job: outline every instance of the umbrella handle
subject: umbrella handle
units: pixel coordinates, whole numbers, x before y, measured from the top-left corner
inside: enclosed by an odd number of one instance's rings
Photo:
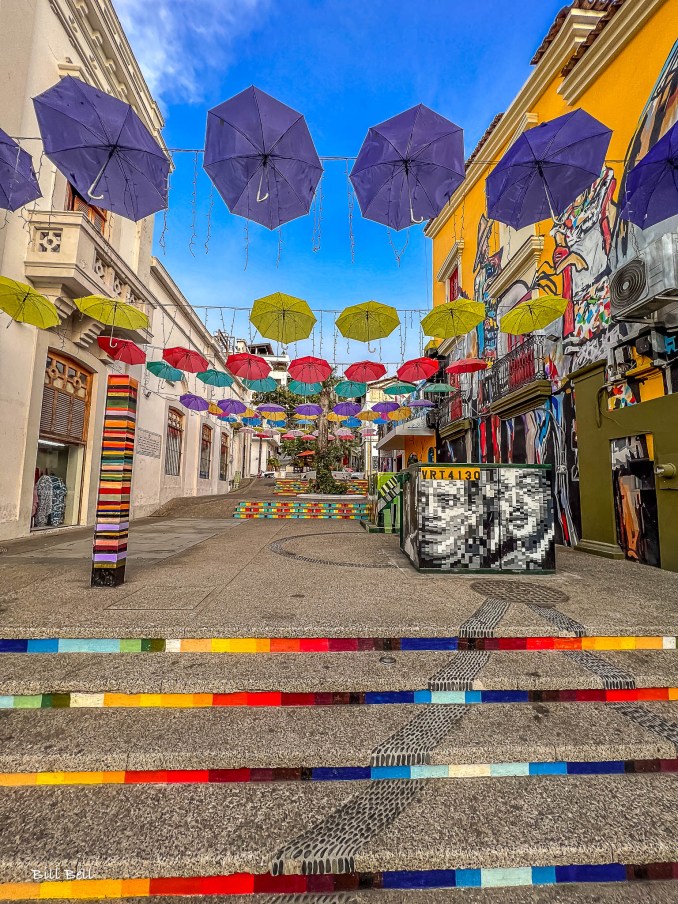
[[[411,222],[414,224],[418,224],[423,222],[424,221],[424,217],[419,218],[415,218],[413,210],[413,207],[411,197],[410,200],[410,210]]]
[[[267,191],[265,195],[261,196],[261,191],[262,187],[264,170],[265,164],[262,167],[259,185],[256,200],[260,203],[264,201],[269,198],[269,192]]]
[[[107,158],[91,185],[87,190],[87,196],[93,200],[100,200],[104,198],[105,194],[97,195],[93,194],[97,187],[102,177],[107,166],[115,152],[116,147],[110,148],[110,150]]]

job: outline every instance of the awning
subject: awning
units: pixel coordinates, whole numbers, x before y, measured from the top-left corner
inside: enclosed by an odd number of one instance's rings
[[[390,431],[382,437],[376,445],[376,449],[380,451],[405,450],[406,438],[414,436],[422,436],[435,437],[435,430],[427,426],[426,421],[426,415],[422,416],[398,425],[395,429]]]

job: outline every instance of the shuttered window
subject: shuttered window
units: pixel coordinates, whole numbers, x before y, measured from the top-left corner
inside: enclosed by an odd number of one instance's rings
[[[85,443],[86,439],[92,375],[73,360],[50,351],[47,358],[40,423],[40,435],[75,443]]]
[[[181,466],[184,425],[184,417],[182,413],[176,409],[170,407],[168,414],[166,441],[165,473],[170,476],[180,476]]]
[[[67,194],[66,209],[82,213],[84,213],[97,230],[103,234],[106,221],[106,211],[90,204],[69,184]]]
[[[209,479],[211,467],[212,447],[212,430],[208,425],[203,424],[201,431],[200,463],[199,472],[200,479]]]
[[[220,451],[220,472],[219,476],[221,481],[225,481],[228,480],[229,450],[229,441],[227,433],[221,432]]]

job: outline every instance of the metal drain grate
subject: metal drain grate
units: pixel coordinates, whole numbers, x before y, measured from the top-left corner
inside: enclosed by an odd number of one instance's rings
[[[554,605],[567,601],[569,597],[562,591],[556,588],[544,585],[515,581],[491,579],[471,582],[471,589],[475,592],[486,597],[505,600],[511,602],[527,604],[531,603],[545,606]]]
[[[346,536],[346,532],[317,532],[319,533],[295,535],[280,539],[272,542],[267,548],[274,553],[294,560],[312,564],[319,564],[329,566],[359,568],[380,569],[397,568],[397,565],[390,563],[368,563],[336,561],[300,555],[285,548],[284,544],[297,540],[302,540],[308,537],[315,536],[321,536],[326,537],[334,534],[338,536]]]

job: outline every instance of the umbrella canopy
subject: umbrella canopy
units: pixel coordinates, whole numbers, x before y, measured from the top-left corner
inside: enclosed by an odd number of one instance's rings
[[[26,284],[4,277],[0,277],[0,309],[16,321],[30,324],[45,330],[58,325],[60,320],[56,307],[51,301]]]
[[[421,320],[421,326],[424,334],[441,339],[451,338],[467,334],[485,319],[485,305],[474,300],[458,299],[437,306]]]
[[[398,313],[393,307],[374,301],[370,301],[348,307],[337,317],[336,324],[342,335],[346,338],[368,343],[374,340],[386,337],[392,333],[400,323]]]
[[[316,319],[306,301],[283,293],[279,292],[258,299],[254,302],[250,316],[250,321],[263,337],[267,338],[286,344],[307,338],[313,329]]]
[[[516,229],[550,218],[555,218],[558,212],[563,211],[599,177],[612,134],[611,130],[583,110],[577,109],[549,121],[544,122],[524,132],[511,146],[487,177],[486,186],[488,217],[504,223]]]
[[[294,432],[291,431],[284,433],[281,435],[281,439],[286,440],[292,440],[296,438],[296,431]]]
[[[208,413],[218,416],[222,416],[222,412],[216,404],[217,403],[210,402],[208,406]]]
[[[209,408],[209,403],[201,397],[191,393],[181,394],[179,399],[180,403],[189,410],[196,411],[207,411]]]
[[[657,141],[646,155],[633,167],[628,175],[625,188],[625,198],[621,213],[622,218],[629,220],[641,228],[646,229],[678,213],[678,122]]]
[[[358,382],[350,380],[342,380],[334,387],[334,391],[337,396],[341,398],[355,398],[365,395],[367,388],[367,384],[363,382]]]
[[[299,382],[309,384],[314,384],[323,381],[329,377],[333,369],[328,362],[321,358],[310,356],[306,356],[293,360],[288,367],[288,372],[293,379]]]
[[[302,435],[301,439],[308,442],[315,441],[317,437],[312,434],[304,434],[306,435]]]
[[[435,407],[435,403],[425,399],[416,399],[408,402],[408,407],[413,408],[430,408]]]
[[[266,402],[257,406],[258,411],[268,413],[285,413],[286,411],[285,407],[275,403],[270,403]]]
[[[173,347],[164,350],[162,356],[165,361],[172,366],[182,371],[193,373],[203,372],[208,369],[208,362],[201,354],[193,350],[183,347]]]
[[[361,409],[361,405],[359,403],[351,402],[343,402],[334,406],[333,411],[338,415],[345,417],[355,416]]]
[[[305,383],[295,380],[290,380],[287,387],[290,392],[296,395],[305,396],[310,396],[319,394],[322,389],[322,383]]]
[[[386,395],[392,396],[409,394],[414,391],[415,391],[416,387],[413,383],[396,382],[385,388],[383,391]]]
[[[379,426],[385,425],[390,423],[387,417],[385,415],[384,417],[380,417],[376,419],[373,423],[374,426],[380,425]]]
[[[233,416],[223,413],[219,413],[218,417],[221,421],[229,424],[233,424],[237,423],[237,418]]]
[[[423,388],[423,392],[427,394],[435,393],[436,394],[447,394],[453,392],[455,388],[450,384],[446,382],[440,382],[436,383],[427,383]]]
[[[46,155],[68,179],[86,201],[135,221],[139,220],[167,207],[167,184],[170,162],[162,149],[130,105],[69,75],[33,100]]]
[[[372,411],[380,413],[387,413],[391,411],[397,410],[400,406],[397,402],[385,401],[381,401],[383,402],[378,402],[372,406]]]
[[[424,105],[420,104],[370,129],[353,166],[350,176],[363,216],[398,230],[437,216],[464,178],[465,173],[463,141],[463,131],[457,126]]]
[[[343,417],[331,411],[327,415],[327,420],[334,423],[339,422],[343,419]]]
[[[81,313],[110,327],[118,327],[131,330],[147,329],[149,325],[149,320],[147,315],[134,306],[118,299],[113,299],[103,296],[91,295],[81,298],[75,299],[74,303]],[[207,361],[205,367],[200,369],[206,369]]]
[[[146,368],[158,378],[172,382],[176,382],[181,380],[183,376],[183,372],[164,361],[151,361],[146,363]]]
[[[260,427],[263,422],[261,418],[257,417],[249,417],[243,412],[242,422],[247,426],[252,427]]]
[[[270,365],[262,357],[245,352],[228,355],[226,363],[228,368],[234,375],[251,380],[257,380],[262,379],[268,376],[271,370]]]
[[[365,360],[352,364],[346,368],[345,376],[348,380],[363,383],[375,382],[386,374],[386,367],[380,363]]]
[[[377,419],[379,415],[376,411],[372,410],[363,410],[356,414],[356,418],[360,421],[373,421]],[[398,407],[396,404],[396,408]]]
[[[245,386],[258,393],[275,391],[278,385],[272,377],[267,376],[260,379],[253,380],[245,379],[242,380]]]
[[[290,435],[294,438],[299,438],[304,435],[304,431],[298,429],[294,429],[290,431],[289,430]]]
[[[256,418],[260,418],[260,415],[256,411],[249,407],[245,407],[243,414],[246,417]]]
[[[239,415],[244,414],[247,410],[247,406],[239,400],[235,399],[225,399],[218,402],[217,403],[219,407],[225,414],[234,415]]]
[[[137,345],[131,341],[108,336],[99,336],[97,342],[100,348],[112,359],[132,365],[142,364],[146,362],[146,353]]]
[[[272,412],[265,414],[266,420],[272,423],[278,423],[286,420],[286,416],[284,412]]]
[[[202,382],[207,385],[223,388],[233,385],[233,378],[227,373],[213,369],[206,369],[208,370],[196,373],[196,377]]]
[[[301,452],[297,453],[297,457],[306,457],[315,455],[315,451],[313,450],[306,450]]]
[[[542,329],[564,314],[568,304],[567,300],[558,296],[548,295],[525,301],[518,304],[500,319],[499,328],[503,332],[515,335],[520,335]]]
[[[455,375],[477,372],[487,369],[487,360],[478,358],[465,358],[452,362],[449,366],[445,368],[445,372]]]
[[[294,411],[304,417],[308,417],[319,416],[323,410],[321,406],[313,403],[307,403],[295,407]]]
[[[302,115],[259,89],[251,86],[208,112],[204,162],[204,168],[231,212],[272,229],[308,213],[322,172],[322,167],[305,120]]]
[[[438,372],[439,368],[439,362],[435,359],[425,357],[421,357],[405,362],[397,371],[397,375],[401,380],[415,382],[428,379]]]
[[[386,417],[391,421],[401,421],[406,419],[412,416],[413,412],[411,407],[404,406],[395,411],[389,412]]]
[[[343,420],[342,425],[348,428],[354,428],[361,427],[362,423],[360,419],[353,417]]]
[[[0,209],[15,211],[20,207],[41,196],[40,188],[33,168],[31,156],[15,141],[0,128]]]
[[[312,417],[304,417],[303,415],[295,414],[294,417],[298,424],[313,424],[316,416]]]

